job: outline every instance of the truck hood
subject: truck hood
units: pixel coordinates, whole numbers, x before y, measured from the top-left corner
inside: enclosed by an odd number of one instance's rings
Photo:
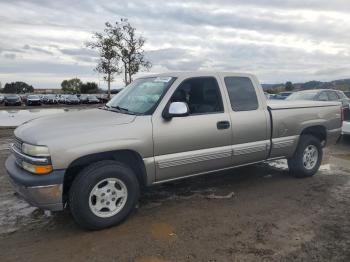
[[[121,125],[130,123],[136,119],[134,115],[123,114],[115,112],[98,109],[89,109],[87,110],[82,110],[71,112],[66,112],[44,117],[37,118],[24,123],[15,130],[15,136],[28,143],[42,145],[46,145],[46,142],[54,139],[63,139],[66,137],[78,136],[88,132],[91,133],[103,132],[103,129],[107,126]]]

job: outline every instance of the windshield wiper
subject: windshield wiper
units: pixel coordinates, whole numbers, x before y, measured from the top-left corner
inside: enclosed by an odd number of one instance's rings
[[[132,115],[142,115],[139,113],[130,111],[129,109],[118,106],[110,106],[111,108],[119,110],[117,111],[123,113],[124,113]]]
[[[142,114],[135,112],[130,111],[129,109],[118,106],[110,106],[106,104],[102,109],[116,112],[128,114],[133,115],[142,115]]]
[[[118,106],[111,106],[112,108],[123,111],[129,112],[130,111],[126,108],[125,108]]]

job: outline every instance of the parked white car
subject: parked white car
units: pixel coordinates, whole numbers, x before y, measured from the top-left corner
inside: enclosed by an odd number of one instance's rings
[[[350,121],[345,121],[343,122],[342,133],[344,135],[349,135],[350,137]]]
[[[344,119],[342,129],[342,134],[345,135],[349,135],[350,137],[350,105],[349,108],[344,110]]]

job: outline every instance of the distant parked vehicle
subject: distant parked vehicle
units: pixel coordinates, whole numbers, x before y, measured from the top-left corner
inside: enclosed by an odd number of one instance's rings
[[[87,98],[87,103],[90,104],[96,104],[100,103],[100,101],[96,96],[92,95],[88,95]]]
[[[291,95],[286,99],[291,101],[300,100],[305,100],[324,101],[337,101],[342,102],[343,108],[349,108],[350,101],[345,95],[342,91],[335,90],[329,89],[312,89],[314,90],[309,90],[296,92]]]
[[[80,102],[79,98],[75,95],[68,95],[65,100],[65,103],[68,104],[72,105],[73,104],[79,104]]]
[[[4,100],[5,97],[2,95],[0,95],[0,104],[2,104]]]
[[[100,94],[97,98],[99,99],[100,103],[107,103],[109,101],[108,96],[107,94]]]
[[[264,94],[266,98],[266,99],[270,100],[268,99],[273,99],[273,98],[275,95],[274,94],[270,94],[266,92],[264,92]]]
[[[69,96],[64,94],[62,96],[61,94],[58,98],[58,102],[61,104],[65,104],[66,102],[66,98]]]
[[[284,100],[292,94],[294,93],[292,92],[282,92],[277,94],[276,94],[270,97],[270,99],[280,100]]]
[[[21,100],[20,96],[15,94],[11,94],[13,95],[6,95],[4,100],[5,106],[21,106],[22,103]]]
[[[290,96],[290,95],[294,93],[292,92],[283,92],[279,93],[280,96],[286,98]]]
[[[349,99],[350,97],[350,91],[345,91],[343,92]]]
[[[25,103],[28,106],[39,105],[43,104],[42,103],[39,96],[37,95],[28,95]]]
[[[50,94],[49,95],[45,95],[43,99],[43,103],[48,104],[56,104],[58,103],[58,99],[57,99],[56,95]]]
[[[350,136],[350,106],[349,108],[345,108],[344,111],[344,120],[342,128],[342,134],[345,135]]]
[[[21,101],[24,103],[26,103],[27,99],[27,95],[20,95]]]
[[[83,94],[79,96],[80,103],[85,104],[89,103],[88,102],[88,96],[87,95],[83,95]]]
[[[44,95],[40,94],[38,94],[39,97],[42,103],[43,103]]]

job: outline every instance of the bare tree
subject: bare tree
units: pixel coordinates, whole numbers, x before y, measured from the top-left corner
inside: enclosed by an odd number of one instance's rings
[[[141,36],[136,36],[136,28],[132,27],[127,19],[121,19],[120,22],[116,22],[116,28],[120,28],[118,29],[119,34],[116,34],[117,45],[118,51],[122,65],[124,76],[124,80],[125,86],[132,82],[132,77],[142,69],[149,70],[152,66],[150,62],[146,60],[144,53],[143,47],[146,40]]]
[[[87,46],[93,49],[97,49],[100,57],[96,70],[100,73],[104,74],[104,79],[108,84],[108,96],[110,96],[110,84],[114,79],[114,75],[117,74],[124,73],[124,82],[126,86],[133,80],[132,77],[142,69],[149,70],[152,66],[150,62],[146,60],[144,53],[143,47],[145,43],[145,38],[136,35],[136,29],[129,23],[127,19],[122,19],[114,24],[107,22],[105,24],[105,28],[103,33],[94,33],[94,41],[87,43]]]
[[[87,47],[98,50],[99,55],[99,59],[98,64],[95,70],[103,75],[104,80],[108,83],[108,100],[110,97],[110,92],[111,82],[114,81],[114,74],[121,74],[120,62],[120,56],[117,49],[116,50],[118,40],[118,36],[122,37],[121,36],[120,30],[114,26],[107,22],[105,24],[105,28],[103,33],[94,33],[93,37],[94,41],[86,43]]]

